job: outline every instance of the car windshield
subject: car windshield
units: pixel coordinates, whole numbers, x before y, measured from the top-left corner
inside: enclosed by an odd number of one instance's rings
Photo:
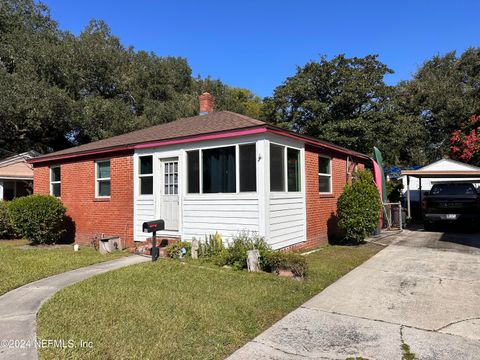
[[[432,195],[474,195],[477,193],[475,187],[471,184],[437,184],[432,187],[431,192]]]

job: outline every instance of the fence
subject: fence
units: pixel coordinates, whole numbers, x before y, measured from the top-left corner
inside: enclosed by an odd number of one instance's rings
[[[402,208],[401,201],[396,203],[383,203],[383,210],[384,220],[383,222],[384,226],[387,230],[398,229],[402,230],[405,226],[406,218],[405,209]]]

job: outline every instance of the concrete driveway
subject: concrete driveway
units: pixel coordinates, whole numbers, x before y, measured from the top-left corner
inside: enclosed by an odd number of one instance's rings
[[[414,353],[417,359],[480,359],[480,234],[434,233],[419,231],[405,231],[401,234],[384,238],[379,241],[390,245],[379,253],[291,313],[232,355],[229,359],[342,359],[359,357],[371,359],[400,359],[409,353]]]

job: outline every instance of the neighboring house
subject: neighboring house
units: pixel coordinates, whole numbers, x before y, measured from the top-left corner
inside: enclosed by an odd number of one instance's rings
[[[445,158],[415,170],[416,176],[409,176],[410,180],[409,188],[410,190],[410,197],[412,212],[414,215],[418,216],[420,211],[420,200],[421,198],[420,191],[425,192],[429,191],[434,184],[449,182],[472,182],[478,189],[480,185],[480,176],[470,176],[472,175],[462,177],[461,173],[466,174],[470,172],[480,171],[479,167],[474,166],[450,159]],[[404,200],[406,201],[407,185],[407,175],[403,174],[406,172],[409,173],[409,170],[404,170],[398,180],[402,180]],[[422,173],[427,174],[422,177]]]
[[[75,224],[77,242],[88,243],[95,234],[120,235],[130,247],[134,241],[145,241],[151,235],[142,232],[142,222],[159,218],[166,220],[166,230],[160,233],[160,237],[174,237],[186,240],[199,239],[218,231],[226,242],[242,230],[257,232],[275,249],[289,247],[312,247],[327,241],[327,235],[336,229],[336,201],[355,168],[371,164],[370,158],[363,154],[279,128],[249,117],[227,111],[213,112],[213,96],[205,92],[200,97],[200,116],[187,118],[45,155],[32,160],[34,167],[34,192],[60,196]]]
[[[39,155],[36,151],[29,151],[0,160],[0,201],[5,200],[11,200],[17,197],[29,195],[33,189],[33,168],[31,164],[27,163],[27,160],[31,159]]]

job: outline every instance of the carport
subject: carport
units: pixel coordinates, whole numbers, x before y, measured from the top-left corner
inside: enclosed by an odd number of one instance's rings
[[[478,183],[480,176],[480,170],[447,170],[443,171],[435,170],[424,170],[421,169],[417,170],[405,170],[401,172],[402,175],[406,175],[407,183],[407,218],[411,218],[411,208],[410,185],[410,177],[414,177],[418,178],[419,182],[419,186],[420,204],[423,198],[422,189],[422,179],[425,178],[448,179],[458,179],[458,181],[467,182],[470,178],[472,183]]]

